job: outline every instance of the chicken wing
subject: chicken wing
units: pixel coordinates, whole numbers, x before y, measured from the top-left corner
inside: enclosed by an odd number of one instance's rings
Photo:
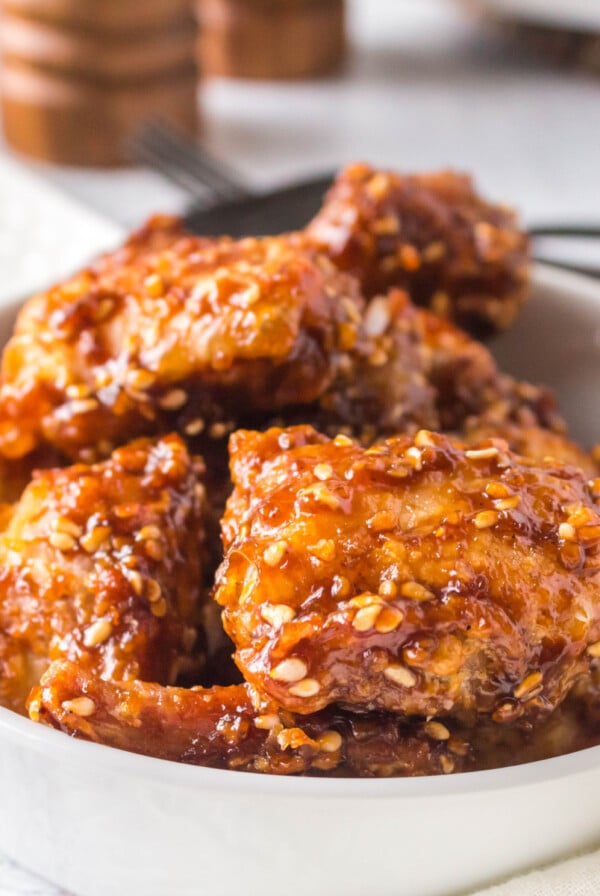
[[[217,578],[216,600],[222,605],[224,626],[236,646],[236,661],[246,680],[291,712],[312,713],[334,703],[360,711],[375,709],[428,717],[453,716],[460,720],[478,712],[497,718],[534,718],[558,706],[578,675],[586,671],[600,638],[600,524],[594,488],[577,468],[531,461],[510,453],[504,441],[490,441],[468,449],[450,438],[421,431],[414,439],[400,436],[366,450],[344,436],[329,441],[307,426],[261,433],[239,431],[231,437],[233,491],[223,523],[225,559]]]
[[[508,327],[527,296],[529,251],[527,235],[519,228],[514,213],[505,207],[490,205],[477,195],[469,178],[449,171],[430,174],[404,176],[376,170],[362,163],[348,166],[339,174],[321,210],[306,229],[306,237],[328,255],[340,268],[357,276],[366,294],[375,295],[394,285],[407,289],[415,303],[426,306],[480,334]]]
[[[110,459],[93,467],[81,465],[38,472],[5,519],[0,544],[0,704],[22,712],[27,695],[51,660],[67,656],[102,676],[120,679],[142,677],[165,682],[173,681],[194,644],[198,619],[202,567],[204,498],[194,465],[179,437],[170,436],[155,442],[141,440],[114,452]]]

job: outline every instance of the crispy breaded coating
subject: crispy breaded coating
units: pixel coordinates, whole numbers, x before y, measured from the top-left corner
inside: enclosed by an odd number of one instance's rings
[[[46,442],[73,459],[92,460],[135,435],[178,430],[192,437],[216,425],[218,434],[232,419],[275,412],[286,405],[311,403],[329,388],[348,352],[355,347],[362,300],[354,280],[338,272],[330,262],[313,250],[284,238],[212,242],[185,235],[168,237],[168,248],[155,249],[152,226],[131,248],[117,251],[70,280],[28,301],[19,315],[14,334],[4,351],[0,387],[0,453],[7,457],[22,457]]]
[[[312,773],[372,776],[441,774],[464,769],[473,758],[468,744],[438,723],[414,722],[383,715],[354,717],[340,711],[325,712],[302,718],[281,711],[269,700],[262,700],[248,684],[206,689],[167,688],[139,681],[118,683],[102,679],[70,662],[56,662],[49,668],[29,702],[31,718],[75,736],[138,753],[198,765],[283,775]]]
[[[514,213],[505,207],[489,204],[476,193],[470,178],[450,171],[416,175],[404,175],[378,170],[364,164],[354,164],[341,171],[326,198],[323,207],[306,229],[306,237],[326,253],[340,268],[357,276],[367,296],[377,294],[394,285],[407,289],[413,301],[457,322],[468,329],[483,333],[506,328],[511,324],[527,295],[529,253],[528,236],[519,227]]]
[[[590,721],[580,700],[568,700],[536,726],[483,721],[472,729],[451,720],[408,719],[388,713],[351,714],[335,707],[309,716],[294,715],[259,697],[248,684],[229,687],[181,689],[137,681],[121,683],[101,680],[90,671],[70,662],[58,661],[51,665],[29,701],[31,718],[75,737],[142,754],[195,765],[283,775],[297,774],[372,777],[436,775],[489,768],[540,760],[594,745],[600,741],[600,724]]]
[[[366,450],[345,437],[330,441],[306,426],[263,433],[237,431],[231,438],[233,490],[223,524],[225,559],[217,579],[216,599],[223,607],[224,627],[236,645],[235,659],[246,680],[291,712],[312,713],[334,703],[360,711],[378,709],[409,715],[464,717],[477,712],[499,719],[535,718],[558,706],[578,676],[586,671],[600,636],[600,520],[593,486],[577,468],[531,461],[511,453],[502,440],[467,449],[445,436],[420,431],[414,439],[400,436]]]
[[[0,537],[0,704],[22,712],[26,697],[48,664],[56,658],[71,658],[101,676],[121,680],[141,677],[166,683],[173,682],[193,647],[199,615],[200,584],[203,558],[203,492],[185,446],[176,435],[153,442],[142,439],[114,452],[109,460],[94,466],[81,465],[38,472],[10,513]]]
[[[512,451],[537,461],[554,460],[557,464],[577,466],[585,475],[593,479],[598,477],[600,469],[592,454],[586,451],[562,433],[536,426],[530,426],[507,422],[495,423],[488,421],[484,415],[483,419],[472,418],[460,434],[468,445],[476,445],[488,438],[504,438]]]

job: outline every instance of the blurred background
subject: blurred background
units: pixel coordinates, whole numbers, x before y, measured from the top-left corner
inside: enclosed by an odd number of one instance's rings
[[[0,204],[15,192],[16,158],[104,224],[105,242],[157,210],[179,211],[187,207],[191,191],[136,163],[142,153],[133,143],[147,122],[164,122],[193,137],[221,165],[227,166],[252,188],[264,188],[335,169],[349,160],[363,160],[408,171],[449,166],[472,172],[484,193],[519,207],[528,222],[600,222],[600,0],[286,0],[0,0],[1,95],[4,130],[0,174]],[[28,181],[30,194],[40,195],[40,181]]]

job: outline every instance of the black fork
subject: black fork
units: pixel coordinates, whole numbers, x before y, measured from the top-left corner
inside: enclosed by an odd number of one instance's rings
[[[333,173],[263,192],[253,190],[237,172],[216,158],[203,147],[161,122],[152,122],[145,126],[130,145],[131,158],[148,166],[187,191],[193,203],[184,218],[187,228],[200,235],[226,233],[232,236],[263,235],[302,228],[319,208],[324,194],[332,182]],[[547,224],[529,226],[528,231],[533,240],[535,259],[550,265],[589,276],[600,277],[600,259],[588,264],[572,263],[544,252],[544,240],[600,242],[600,226],[584,224]]]

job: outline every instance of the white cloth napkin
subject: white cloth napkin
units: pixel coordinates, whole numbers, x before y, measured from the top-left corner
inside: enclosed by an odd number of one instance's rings
[[[513,879],[507,882],[480,892],[472,896],[600,896],[600,850],[558,863]]]
[[[471,896],[600,896],[600,851],[586,854],[513,879],[505,883],[471,894]],[[0,854],[0,896],[68,896],[63,892],[35,876],[15,866]]]

